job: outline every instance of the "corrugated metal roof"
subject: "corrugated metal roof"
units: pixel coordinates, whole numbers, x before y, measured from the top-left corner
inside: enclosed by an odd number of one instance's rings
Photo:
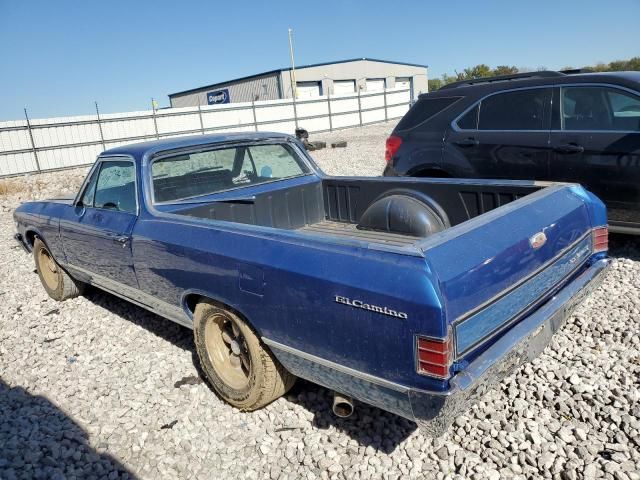
[[[270,75],[284,71],[289,71],[292,67],[286,67],[256,74],[229,80],[186,90],[169,94],[169,98],[177,95],[181,95],[202,90],[203,89],[214,88],[236,82],[245,81]],[[424,65],[404,62],[385,60],[364,57],[335,61],[304,65],[296,67],[296,70],[315,67],[359,61],[368,61],[393,64],[411,66],[424,68],[428,68],[428,65]]]

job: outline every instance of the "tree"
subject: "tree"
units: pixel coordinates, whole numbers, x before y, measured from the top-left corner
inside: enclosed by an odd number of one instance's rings
[[[497,76],[502,75],[511,75],[519,73],[519,69],[515,66],[511,66],[501,65],[502,66],[497,66],[493,71],[493,75]]]
[[[465,68],[462,72],[454,71],[454,75],[450,75],[446,73],[442,74],[441,78],[429,79],[429,90],[434,91],[452,82],[502,75],[511,75],[523,72],[548,70],[545,66],[540,66],[534,69],[525,67],[520,67],[504,65],[497,66],[494,70],[485,64],[479,64],[473,67]],[[627,60],[619,60],[613,61],[607,64],[600,62],[593,66],[585,66],[584,69],[600,72],[609,71],[640,71],[640,57],[634,57]],[[573,70],[573,67],[567,66],[562,70]]]
[[[627,70],[636,71],[640,71],[640,57],[634,57],[627,61]]]
[[[437,90],[443,86],[443,80],[436,78],[434,79],[429,79],[428,82],[428,89],[429,91],[433,91]]]
[[[471,68],[464,69],[463,74],[464,76],[463,80],[475,79],[479,78],[490,77],[492,74],[492,70],[488,65],[484,64],[479,64]]]
[[[442,83],[446,85],[447,84],[460,80],[462,80],[457,76],[460,74],[456,74],[456,76],[452,76],[448,75],[446,73],[442,75]]]
[[[610,62],[606,71],[613,71],[640,70],[640,57],[634,57],[625,61],[621,60]]]

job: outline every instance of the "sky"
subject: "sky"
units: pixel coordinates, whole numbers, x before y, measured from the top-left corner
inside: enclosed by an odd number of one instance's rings
[[[23,119],[25,106],[32,118],[93,114],[95,100],[103,113],[149,110],[152,96],[161,107],[169,105],[167,94],[290,65],[287,30],[293,28],[296,66],[359,57],[367,57],[429,65],[430,79],[478,64],[556,69],[581,66],[640,56],[640,0],[596,1],[589,0],[483,1],[377,1],[325,0],[321,2],[287,1],[181,1],[148,0],[69,1],[28,1],[0,0],[0,120]]]

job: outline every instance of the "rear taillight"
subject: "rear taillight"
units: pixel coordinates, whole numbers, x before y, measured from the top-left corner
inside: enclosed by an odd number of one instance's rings
[[[593,253],[603,252],[608,250],[608,226],[603,226],[601,227],[597,227],[592,230],[593,248]]]
[[[421,374],[443,379],[449,378],[452,355],[451,335],[444,339],[439,339],[417,336],[416,360],[417,370],[419,374]]]
[[[402,143],[402,139],[399,137],[391,135],[386,141],[385,158],[388,164],[390,162]]]

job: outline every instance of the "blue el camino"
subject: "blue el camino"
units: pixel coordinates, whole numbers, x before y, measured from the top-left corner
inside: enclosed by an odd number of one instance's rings
[[[576,305],[599,284],[608,265],[606,211],[601,201],[576,184],[456,179],[332,177],[324,175],[295,138],[269,132],[176,138],[115,148],[100,155],[75,198],[28,202],[15,210],[16,239],[32,253],[42,284],[51,297],[60,301],[80,294],[84,285],[93,285],[192,329],[203,372],[222,398],[241,410],[255,410],[282,396],[299,376],[336,391],[334,412],[345,417],[353,411],[353,398],[416,421],[429,434],[438,435],[491,385],[540,353]]]

